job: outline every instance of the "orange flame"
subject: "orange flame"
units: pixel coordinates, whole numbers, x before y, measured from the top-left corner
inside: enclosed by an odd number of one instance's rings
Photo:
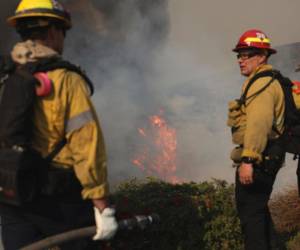
[[[141,169],[150,175],[155,175],[161,178],[166,181],[173,183],[182,182],[175,176],[176,170],[176,161],[177,141],[176,130],[168,125],[166,121],[163,117],[163,111],[160,111],[159,115],[153,115],[149,117],[150,126],[147,127],[147,130],[139,128],[138,131],[140,135],[144,137],[147,141],[147,143],[141,147],[141,151],[139,153],[132,162],[133,164]]]
[[[144,130],[140,128],[138,130],[141,135],[146,136],[146,134]]]

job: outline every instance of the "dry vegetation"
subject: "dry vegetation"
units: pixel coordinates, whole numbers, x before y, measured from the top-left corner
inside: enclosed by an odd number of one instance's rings
[[[300,199],[298,193],[298,188],[291,188],[277,195],[272,199],[270,203],[270,207],[274,221],[276,227],[279,232],[284,233],[289,233],[297,231],[300,229]]]

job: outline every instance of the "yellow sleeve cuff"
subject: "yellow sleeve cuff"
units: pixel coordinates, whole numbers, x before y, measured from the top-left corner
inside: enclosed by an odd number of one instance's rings
[[[82,198],[85,199],[98,199],[103,198],[107,196],[108,196],[109,192],[109,187],[107,183],[100,185],[92,188],[88,187],[83,188],[82,193]]]
[[[261,162],[262,160],[262,155],[258,153],[248,149],[243,149],[242,156],[243,157],[248,157],[252,158],[257,159],[258,162]]]

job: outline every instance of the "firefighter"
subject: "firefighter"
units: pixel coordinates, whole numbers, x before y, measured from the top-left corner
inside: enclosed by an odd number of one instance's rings
[[[114,215],[115,211],[108,202],[109,188],[107,177],[107,161],[103,137],[97,116],[90,98],[90,93],[87,81],[82,75],[66,68],[58,68],[46,72],[52,85],[50,93],[37,99],[34,108],[34,130],[32,147],[44,157],[48,156],[65,137],[66,142],[51,162],[51,168],[63,173],[72,172],[81,185],[79,190],[71,190],[71,193],[62,193],[58,196],[53,192],[42,192],[39,198],[31,204],[27,204],[20,207],[15,207],[1,204],[0,208],[2,224],[2,238],[5,250],[14,250],[46,237],[79,227],[96,224],[98,230],[92,239],[96,240],[111,239],[117,230],[117,223]],[[21,0],[13,16],[7,19],[9,25],[15,28],[22,40],[13,47],[11,54],[13,60],[20,65],[30,62],[37,62],[43,59],[56,58],[60,59],[63,52],[65,36],[72,25],[70,16],[63,5],[55,0]],[[61,247],[61,249],[92,249],[97,243],[89,239],[71,243]]]
[[[237,167],[236,176],[236,187],[235,192],[238,215],[240,219],[245,246],[245,250],[261,250],[280,249],[276,240],[275,232],[268,207],[268,203],[277,173],[284,161],[284,153],[279,144],[278,137],[283,132],[284,118],[284,94],[278,80],[269,75],[263,76],[263,72],[271,71],[273,68],[268,62],[269,57],[277,52],[271,46],[270,40],[264,32],[255,29],[251,29],[243,33],[233,51],[237,53],[237,59],[241,74],[246,77],[242,90],[241,98],[230,102],[229,105],[228,124],[231,128],[232,134],[232,142],[238,146],[232,150],[231,157]]]

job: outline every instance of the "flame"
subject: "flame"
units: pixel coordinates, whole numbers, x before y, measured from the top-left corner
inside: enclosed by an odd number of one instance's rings
[[[138,128],[139,135],[143,137],[145,144],[140,147],[140,150],[136,157],[132,161],[133,164],[138,167],[149,175],[154,175],[159,177],[166,181],[173,183],[181,182],[175,175],[177,170],[176,163],[177,141],[176,130],[168,125],[166,120],[164,119],[162,110],[161,109],[158,115],[153,115],[149,117],[149,123],[147,128]]]
[[[141,135],[146,137],[146,133],[145,130],[141,129],[140,127],[138,130]]]

